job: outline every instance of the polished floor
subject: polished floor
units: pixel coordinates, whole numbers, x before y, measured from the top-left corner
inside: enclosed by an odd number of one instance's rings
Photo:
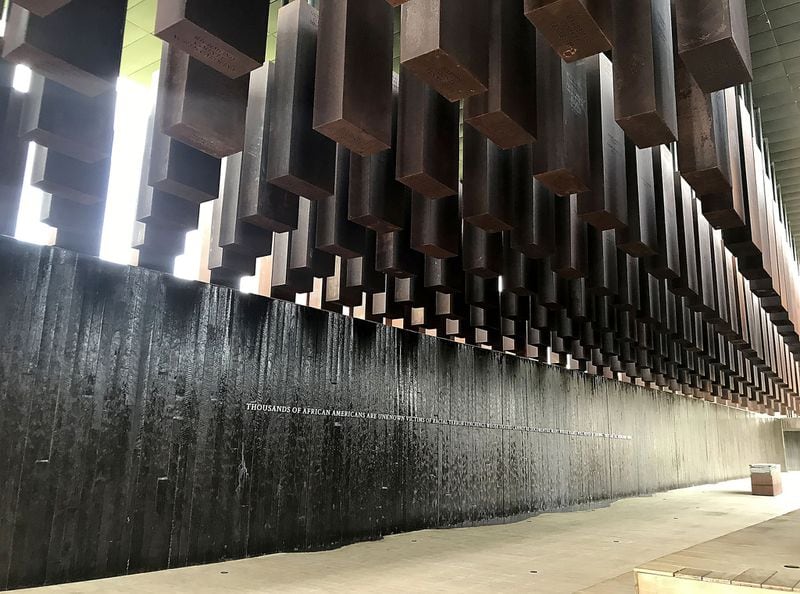
[[[115,578],[17,591],[21,592],[54,593],[177,593],[181,594],[283,592],[537,592],[552,594],[582,591],[598,594],[634,592],[632,569],[641,563],[800,508],[800,472],[783,474],[784,494],[776,498],[750,496],[748,479],[672,491],[647,497],[622,500],[604,508],[588,511],[547,514],[512,524],[460,529],[422,531],[392,536],[376,542],[362,543],[327,552],[277,555]]]

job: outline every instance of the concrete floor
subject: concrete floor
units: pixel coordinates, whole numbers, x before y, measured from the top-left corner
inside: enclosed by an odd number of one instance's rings
[[[598,510],[543,515],[513,524],[459,529],[421,531],[387,537],[382,541],[362,543],[327,552],[279,555],[78,583],[16,591],[44,594],[67,593],[175,593],[198,594],[225,592],[249,593],[264,592],[506,592],[569,593],[579,591],[620,594],[633,591],[632,569],[638,564],[800,508],[800,472],[783,474],[784,494],[775,498],[749,496],[749,479],[678,490],[652,496],[623,500]]]

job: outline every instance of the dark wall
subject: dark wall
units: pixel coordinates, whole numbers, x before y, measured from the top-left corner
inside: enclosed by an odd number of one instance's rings
[[[782,435],[784,436],[785,452],[786,465],[785,470],[790,471],[800,471],[800,431],[787,431]]]
[[[416,528],[474,523],[746,475],[748,462],[783,461],[780,424],[703,402],[642,389],[272,300],[0,238],[0,585],[8,588],[165,568],[278,551],[318,549]],[[334,416],[246,410],[251,403],[344,410]],[[342,416],[352,412],[405,415],[400,418]]]

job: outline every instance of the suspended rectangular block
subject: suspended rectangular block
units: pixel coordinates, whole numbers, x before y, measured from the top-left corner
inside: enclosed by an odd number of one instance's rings
[[[98,228],[102,229],[105,210],[105,203],[98,203],[87,205],[48,194],[42,194],[41,207],[39,220],[47,225],[68,231],[77,232],[86,232]]]
[[[502,286],[502,291],[508,293],[525,297],[533,295],[537,287],[536,268],[533,261],[529,259],[523,254],[513,249],[510,244],[510,239],[507,234],[503,234],[503,249],[502,272],[501,278]]]
[[[225,181],[220,199],[222,203],[218,244],[221,248],[257,258],[269,255],[271,251],[272,241],[272,232],[240,220],[239,213],[239,206],[240,184],[242,165],[242,153],[226,158],[226,166]]]
[[[344,264],[346,273],[346,285],[348,289],[354,289],[371,294],[382,292],[385,288],[385,275],[376,270],[376,249],[375,245],[376,235],[373,231],[367,230],[364,235],[364,246],[362,250],[364,255],[346,260]]]
[[[615,40],[614,59],[615,118],[629,138],[640,148],[647,148],[676,141],[678,131],[675,91],[674,64],[670,6],[670,0],[639,0],[632,2],[625,0],[614,0],[614,15],[615,29],[622,32]]]
[[[153,131],[148,181],[153,188],[199,204],[216,199],[219,193],[221,164],[220,160],[167,136],[157,130]]]
[[[679,170],[699,196],[725,193],[731,191],[731,173],[728,158],[728,145],[727,119],[724,92],[708,94],[702,91],[682,62],[678,60],[675,65],[678,123],[678,142],[677,149]]]
[[[402,66],[452,102],[485,92],[489,83],[489,35],[490,9],[488,0],[416,0],[401,7],[400,48],[400,61]]]
[[[750,182],[750,176],[754,177],[753,162],[742,164],[742,153],[752,146],[753,139],[748,129],[746,139],[739,136],[738,99],[734,88],[712,94],[721,100],[724,106],[724,133],[726,138],[727,160],[729,171],[730,187],[723,191],[700,196],[703,213],[714,228],[733,229],[745,226],[748,217],[746,196],[749,196],[750,190],[745,191],[743,184],[743,176]],[[747,234],[747,229],[741,229],[739,235]]]
[[[290,232],[288,271],[292,284],[302,292],[310,292],[313,288],[315,278],[323,278],[333,275],[335,270],[335,256],[316,249],[317,202],[300,197],[298,205],[297,229]]]
[[[464,105],[464,122],[473,127],[502,149],[509,149],[534,142],[537,136],[536,81],[536,41],[535,30],[520,17],[523,0],[508,0],[504,2],[491,2],[491,31],[489,41],[489,83],[487,92],[467,98]]]
[[[174,273],[176,256],[172,254],[165,254],[160,251],[145,247],[138,250],[137,266],[166,273]]]
[[[379,233],[376,238],[376,268],[383,273],[398,277],[422,276],[425,256],[411,248],[411,202],[410,197],[403,205],[403,222],[401,230],[388,233]]]
[[[114,90],[119,73],[127,2],[123,0],[109,0],[99,3],[94,0],[74,0],[46,17],[36,16],[18,4],[10,4],[3,46],[3,57],[9,61],[27,65],[37,73],[87,96],[96,96]]]
[[[612,49],[612,38],[611,1],[601,0],[524,0],[524,14],[542,34],[557,54],[565,61],[571,62],[595,55]]]
[[[678,211],[675,188],[676,183],[672,152],[665,145],[651,149],[654,169],[655,207],[655,221],[657,233],[657,254],[648,260],[647,265],[648,272],[659,279],[673,279],[678,278],[681,272],[680,264],[679,243],[682,239],[677,233],[677,221],[676,216]]]
[[[366,229],[354,223],[348,219],[348,209],[350,174],[350,151],[337,144],[336,173],[336,181],[335,190],[332,195],[320,200],[317,209],[316,248],[320,250],[347,259],[363,255],[364,240]]]
[[[514,220],[513,205],[511,190],[511,152],[500,149],[472,127],[465,127],[463,134],[463,155],[462,216],[465,222],[492,233],[509,230],[513,227]]]
[[[29,91],[25,96],[20,124],[19,133],[24,140],[31,141],[82,161],[92,163],[110,157],[112,149],[116,93],[112,91],[93,97],[88,97],[56,82],[34,74],[31,79]]]
[[[110,168],[110,159],[88,164],[35,144],[31,180],[31,185],[51,194],[83,204],[92,204],[105,201],[107,193]]]
[[[555,233],[554,204],[556,199],[546,186],[532,177],[533,165],[533,151],[531,145],[512,149],[512,178],[511,189],[514,217],[514,227],[511,232],[511,247],[530,258],[540,258],[552,254],[555,248]]]
[[[429,256],[425,258],[424,277],[424,288],[429,291],[438,291],[448,293],[463,293],[465,288],[465,280],[464,269],[461,261],[459,257],[445,259],[435,258]]]
[[[152,223],[189,231],[197,228],[199,221],[199,204],[185,200],[179,197],[159,191],[145,185],[140,190],[140,195],[137,205],[136,220],[145,223]]]
[[[697,299],[699,295],[698,259],[694,217],[696,213],[693,206],[695,201],[694,194],[687,181],[680,176],[676,176],[676,183],[675,187],[676,197],[675,227],[677,235],[680,239],[679,246],[679,256],[680,276],[670,282],[670,289],[677,295],[693,300]]]
[[[611,230],[601,231],[590,227],[587,231],[588,259],[588,287],[591,292],[597,295],[610,296],[616,294],[618,285],[617,272],[617,254],[615,232]]]
[[[34,15],[41,17],[47,16],[69,3],[72,0],[14,0],[14,3],[29,11]],[[2,11],[4,4],[4,0],[0,2],[0,12]]]
[[[28,142],[20,139],[18,133],[21,112],[23,105],[23,94],[16,91],[11,87],[11,81],[10,76],[0,88],[0,156],[0,215],[0,235],[14,235],[16,226],[23,186],[25,170],[29,146]],[[0,60],[0,75],[13,69],[11,65]]]
[[[136,249],[145,247],[154,250],[167,254],[177,255],[183,253],[185,248],[186,234],[173,228],[163,227],[153,224],[144,224],[136,221],[133,228],[132,247]]]
[[[411,248],[433,258],[451,258],[459,255],[461,227],[461,220],[459,216],[458,196],[453,196],[436,200],[430,200],[415,192],[412,196],[411,217]]]
[[[242,151],[244,144],[245,120],[249,88],[249,76],[243,76],[237,79],[231,79],[173,46],[165,44],[162,54],[159,94],[164,93],[159,122],[165,134],[216,158],[226,157]]]
[[[272,116],[276,107],[272,99],[275,93],[275,70],[274,63],[269,63],[251,72],[246,117],[244,144],[239,185],[239,195],[238,216],[240,221],[275,232],[284,232],[297,228],[299,197],[267,182],[268,139]]]
[[[319,30],[316,69],[313,125],[315,130],[361,156],[372,155],[391,147],[392,120],[393,11],[388,4],[371,0],[343,0],[335,2],[323,2],[319,14]]]
[[[590,191],[579,195],[578,206],[578,213],[582,220],[600,230],[613,229],[623,229],[627,224],[626,178],[625,167],[625,139],[624,132],[616,123],[614,117],[614,92],[612,63],[603,54],[586,60],[585,65],[587,75],[590,166],[591,176]]]
[[[280,8],[278,12],[275,85],[277,91],[271,99],[276,107],[271,117],[269,137],[269,158],[267,162],[267,181],[292,193],[314,200],[333,195],[335,179],[336,144],[313,129],[314,87],[317,46],[318,12],[305,1],[294,1]]]
[[[238,78],[260,67],[264,62],[267,38],[269,3],[259,0],[242,0],[230,3],[201,0],[158,0],[154,31],[156,36],[175,47],[232,79]]]
[[[552,262],[553,269],[561,278],[574,279],[581,278],[586,275],[588,268],[587,234],[586,225],[578,216],[578,195],[574,195],[557,201],[555,207],[556,226],[559,230],[556,241],[556,247]]]
[[[396,174],[397,180],[427,198],[441,198],[457,194],[459,182],[459,105],[447,101],[427,85],[418,79],[407,68],[400,68]]]
[[[699,205],[695,202],[695,234],[697,238],[697,251],[699,263],[698,271],[700,283],[700,299],[689,306],[694,310],[708,316],[717,311],[717,297],[715,283],[713,240],[713,230],[704,217],[699,216]]]
[[[626,228],[617,232],[618,245],[620,249],[635,257],[651,256],[656,254],[658,249],[658,240],[655,216],[655,195],[653,154],[650,150],[637,148],[631,141],[626,140],[625,146],[626,156],[627,206],[628,224]]]
[[[367,157],[351,154],[350,188],[348,214],[351,221],[380,233],[385,233],[401,229],[410,199],[410,194],[406,188],[396,180],[396,153],[393,147],[397,147],[397,125],[398,93],[395,92],[393,102],[391,148]]]
[[[325,279],[325,294],[323,298],[325,302],[335,305],[339,305],[343,307],[357,307],[361,305],[362,295],[360,290],[347,287],[347,262],[342,258],[336,255],[336,267],[334,273]]]
[[[498,233],[490,233],[465,221],[462,232],[462,250],[464,271],[471,274],[485,278],[496,278],[502,274],[503,249],[502,234]]]
[[[74,231],[65,229],[58,230],[56,234],[55,246],[71,251],[94,256],[99,256],[102,232],[101,228],[95,229]]]
[[[274,233],[271,260],[270,289],[270,297],[294,302],[296,294],[314,290],[313,276],[307,281],[298,281],[290,275],[289,267],[291,232]]]
[[[534,147],[534,176],[557,195],[564,196],[588,191],[591,178],[589,160],[589,144],[586,73],[582,64],[563,62],[548,45],[541,34],[537,34],[537,103],[539,126],[539,135]]]
[[[712,0],[704,2],[689,0],[676,0],[675,5],[677,41],[677,52],[703,91],[708,93],[750,82],[753,78],[747,8],[744,0]]]

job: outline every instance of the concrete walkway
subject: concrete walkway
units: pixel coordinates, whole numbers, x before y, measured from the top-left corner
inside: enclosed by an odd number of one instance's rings
[[[800,508],[800,472],[783,474],[784,494],[775,498],[749,496],[749,479],[678,490],[652,496],[622,500],[599,510],[548,514],[513,524],[449,530],[429,530],[386,537],[383,541],[356,544],[328,552],[272,555],[251,559],[18,591],[44,594],[67,593],[178,593],[182,594],[284,592],[516,592],[569,593],[579,591],[621,594],[633,591],[632,568],[644,562]]]

